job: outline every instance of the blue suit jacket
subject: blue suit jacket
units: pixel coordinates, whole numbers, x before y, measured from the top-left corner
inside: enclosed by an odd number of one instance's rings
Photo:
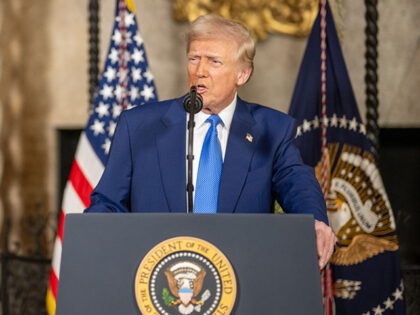
[[[238,98],[236,109],[233,117],[226,150],[219,191],[218,213],[268,213],[272,211],[273,197],[277,199],[287,213],[311,213],[316,219],[327,222],[325,203],[313,169],[303,164],[298,150],[294,145],[295,128],[293,118],[278,111],[255,104],[245,102]],[[107,164],[101,180],[91,195],[91,205],[85,212],[186,212],[186,116],[182,103],[182,98],[143,105],[122,113],[114,136]],[[253,137],[252,142],[246,139],[247,133]]]

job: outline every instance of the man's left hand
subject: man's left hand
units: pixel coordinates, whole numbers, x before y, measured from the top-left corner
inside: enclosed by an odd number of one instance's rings
[[[319,260],[319,268],[321,269],[325,267],[331,256],[333,252],[335,244],[337,239],[332,229],[327,225],[321,221],[315,220],[315,230],[316,234],[317,248]]]

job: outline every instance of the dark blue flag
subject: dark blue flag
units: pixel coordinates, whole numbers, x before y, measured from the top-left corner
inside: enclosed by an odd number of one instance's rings
[[[327,207],[330,224],[339,239],[335,253],[330,261],[333,275],[333,285],[336,314],[364,314],[368,315],[389,314],[404,314],[403,287],[400,272],[398,245],[393,214],[381,177],[371,152],[371,146],[366,137],[366,130],[359,113],[343,57],[330,9],[327,4],[326,26],[326,116],[322,117],[321,90],[321,63],[320,14],[316,19],[310,36],[293,95],[290,113],[297,121],[296,143],[300,149],[304,161],[315,168],[319,180],[321,171],[321,124],[325,121],[328,153],[326,157],[328,190],[327,195]]]

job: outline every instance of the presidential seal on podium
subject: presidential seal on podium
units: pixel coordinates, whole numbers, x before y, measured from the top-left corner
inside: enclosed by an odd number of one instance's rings
[[[208,315],[216,313],[221,314],[230,314],[234,306],[237,292],[236,280],[233,268],[224,254],[212,244],[199,238],[184,236],[168,239],[158,244],[150,250],[140,263],[135,279],[135,294],[138,306],[142,314],[181,314],[185,315],[192,314],[199,314]]]

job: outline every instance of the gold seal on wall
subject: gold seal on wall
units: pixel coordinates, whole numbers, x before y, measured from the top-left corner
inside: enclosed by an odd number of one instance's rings
[[[253,35],[255,39],[265,39],[268,32],[276,32],[300,36],[305,36],[309,34],[318,11],[319,0],[299,0],[295,1],[281,0],[215,0],[211,1],[207,0],[175,0],[174,5],[174,16],[177,21],[194,21],[198,16],[210,13],[217,13],[225,18],[238,21],[246,25]]]
[[[164,241],[158,244],[150,250],[140,263],[135,279],[135,294],[138,306],[142,314],[182,314],[186,315],[196,313],[205,315],[217,313],[224,314],[230,314],[234,306],[237,292],[236,280],[233,268],[226,257],[220,250],[210,243],[201,239],[192,237],[176,237]]]

